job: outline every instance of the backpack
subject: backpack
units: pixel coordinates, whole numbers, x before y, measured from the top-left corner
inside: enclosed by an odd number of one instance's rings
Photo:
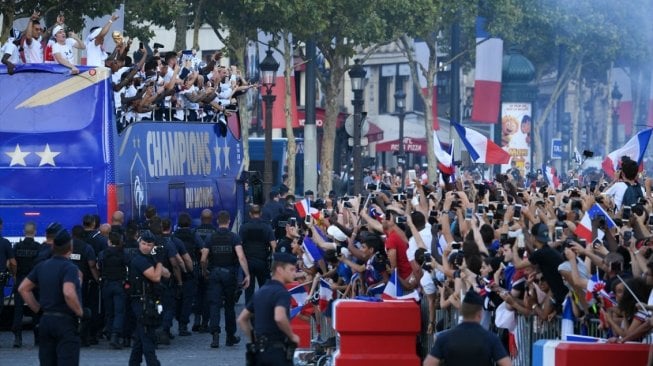
[[[643,195],[641,187],[639,183],[632,184],[627,183],[627,188],[623,196],[622,202],[622,206],[629,206],[636,205],[639,201],[640,198],[643,198]]]

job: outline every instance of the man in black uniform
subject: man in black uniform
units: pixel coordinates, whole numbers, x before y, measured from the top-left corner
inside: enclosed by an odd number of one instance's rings
[[[261,208],[257,205],[252,205],[249,212],[251,220],[243,224],[240,229],[240,234],[243,244],[243,249],[245,254],[252,279],[251,284],[245,291],[245,302],[249,303],[254,292],[254,278],[260,288],[270,277],[269,256],[276,246],[274,233],[269,223],[264,222],[261,218]]]
[[[24,239],[15,245],[14,250],[15,258],[17,267],[14,285],[14,315],[12,327],[12,331],[15,337],[13,347],[18,348],[22,347],[22,328],[24,301],[18,292],[18,287],[25,277],[30,273],[34,266],[34,261],[39,251],[40,244],[34,240],[36,232],[36,225],[32,222],[27,222],[24,226]]]
[[[99,279],[99,275],[97,269],[97,260],[96,253],[91,245],[83,241],[85,231],[82,226],[77,225],[72,228],[73,244],[73,248],[70,257],[71,261],[76,265],[82,274],[82,300],[91,310],[93,317],[99,317],[99,306],[97,286]],[[92,318],[84,321],[80,330],[81,343],[83,347],[87,347],[93,344],[98,344],[98,338],[97,333],[100,322],[96,319]]]
[[[110,346],[115,349],[121,349],[122,345],[119,339],[122,333],[124,325],[126,300],[126,296],[124,288],[124,283],[127,279],[127,273],[128,259],[123,250],[123,241],[121,232],[109,232],[109,247],[98,254],[98,267],[101,275],[102,297],[105,310],[107,329],[110,334]]]
[[[263,205],[262,210],[262,218],[265,222],[272,223],[276,218],[276,217],[282,213],[284,209],[284,205],[280,201],[280,196],[278,191],[272,191],[269,193],[269,197],[267,202]]]
[[[275,252],[288,253],[292,253],[292,249],[293,243],[298,244],[300,236],[298,232],[298,227],[297,229],[296,221],[293,222],[286,222],[284,230],[285,230],[285,236],[279,240],[276,246]]]
[[[491,366],[496,364],[500,366],[511,366],[511,361],[505,349],[501,343],[497,335],[486,330],[479,324],[482,318],[484,299],[471,288],[465,296],[461,308],[462,322],[454,328],[438,335],[434,345],[424,362],[423,366],[437,366],[443,363],[447,365],[468,365]]]
[[[156,238],[148,229],[142,233],[139,243],[139,253],[130,261],[129,280],[132,310],[137,319],[135,334],[129,361],[129,366],[135,366],[140,365],[144,355],[147,366],[159,366],[160,364],[155,354],[156,328],[162,321],[161,313],[158,308],[158,298],[155,287],[163,278],[170,278],[170,272],[151,254],[155,244]]]
[[[66,230],[62,230],[55,236],[52,251],[52,257],[34,268],[19,286],[19,292],[27,304],[34,313],[42,313],[40,324],[39,359],[41,365],[79,365],[80,341],[77,333],[78,327],[78,319],[84,317],[84,312],[81,302],[81,287],[79,269],[66,258],[72,253],[72,238]],[[39,289],[39,300],[35,298],[33,291],[38,285]]]
[[[291,297],[285,286],[294,280],[296,269],[296,257],[288,253],[274,253],[272,268],[273,273],[272,278],[254,294],[252,301],[247,303],[246,307],[239,316],[238,321],[242,331],[249,336],[259,352],[256,355],[256,366],[292,366],[291,350],[300,342],[299,336],[292,331],[289,318]],[[253,328],[251,321],[254,317]]]
[[[196,298],[197,286],[197,278],[199,275],[199,263],[203,242],[198,233],[194,232],[191,228],[191,218],[188,213],[182,212],[178,218],[178,227],[173,236],[178,240],[182,242],[190,259],[190,266],[186,268],[187,272],[183,273],[182,278],[183,283],[182,288],[182,298],[178,301],[179,315],[179,336],[187,336],[191,335],[187,328],[190,318],[193,302]]]
[[[92,313],[92,317],[89,323],[89,340],[91,344],[98,344],[98,338],[102,336],[102,330],[104,326],[104,314],[100,313],[101,309],[100,304],[100,289],[99,285],[96,265],[93,264],[91,271],[93,278],[85,275],[83,285],[83,296],[86,306],[90,308]],[[93,262],[97,259],[96,255],[108,247],[107,238],[102,235],[97,228],[101,225],[96,215],[88,214],[82,218],[83,231],[80,231],[78,227],[73,227],[73,237],[77,239],[85,242],[93,248],[94,254]],[[84,337],[82,334],[82,340],[84,343]]]
[[[4,304],[4,288],[11,276],[16,274],[16,261],[14,258],[14,252],[12,248],[12,244],[5,238],[1,234],[3,226],[3,222],[0,217],[0,313],[1,315]]]
[[[125,239],[124,252],[129,262],[139,253],[138,224],[136,221],[132,220],[127,223],[125,230]],[[131,338],[135,328],[136,319],[131,309],[131,297],[127,295],[126,299],[124,328],[122,333],[123,339],[123,347],[131,348]]]
[[[218,216],[218,230],[211,237],[202,249],[201,264],[204,277],[208,279],[208,291],[210,306],[210,329],[212,336],[211,348],[219,348],[220,318],[220,309],[224,299],[226,340],[227,347],[239,343],[240,338],[236,336],[235,296],[238,285],[237,275],[239,262],[245,275],[242,286],[247,289],[250,280],[248,267],[239,236],[229,230],[230,216],[227,211],[219,211]]]
[[[192,329],[193,332],[204,332],[208,331],[208,325],[210,317],[209,303],[207,295],[208,287],[207,280],[202,276],[200,267],[198,266],[196,270],[197,286],[196,296],[193,303],[194,323]],[[202,248],[210,238],[217,230],[213,223],[213,212],[209,209],[205,209],[201,212],[200,221],[201,225],[197,227],[195,231],[202,243]]]

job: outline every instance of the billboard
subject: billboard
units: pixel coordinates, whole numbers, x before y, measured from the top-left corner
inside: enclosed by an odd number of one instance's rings
[[[531,152],[532,107],[531,103],[526,102],[522,103],[506,102],[501,104],[501,126],[502,130],[501,137],[501,147],[511,155],[511,162],[515,162],[517,167],[521,172],[524,177],[526,172],[530,171]],[[501,166],[503,173],[510,168],[510,164],[506,164]]]

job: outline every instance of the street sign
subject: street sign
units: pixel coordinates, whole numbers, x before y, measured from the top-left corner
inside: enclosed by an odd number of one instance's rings
[[[563,144],[561,139],[555,138],[553,140],[552,138],[551,151],[551,159],[562,159],[563,149]]]

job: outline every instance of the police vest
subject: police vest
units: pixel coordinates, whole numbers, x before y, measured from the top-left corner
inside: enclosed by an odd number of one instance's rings
[[[154,254],[156,257],[162,264],[165,268],[172,272],[172,265],[169,258],[167,249],[169,245],[174,245],[169,237],[156,237],[155,246],[156,254]]]
[[[26,277],[33,268],[35,264],[34,261],[38,254],[41,245],[32,238],[26,238],[15,245],[15,258],[17,265],[17,278]]]
[[[117,281],[126,280],[126,260],[123,250],[113,247],[109,247],[103,251],[102,264],[102,277],[106,280]]]
[[[195,231],[200,237],[201,238],[203,242],[208,244],[208,242],[211,237],[217,230],[215,227],[209,224],[201,224]]]
[[[197,265],[198,253],[200,249],[195,240],[195,236],[190,228],[180,228],[174,233],[174,237],[182,241],[194,265]]]
[[[91,279],[91,274],[87,256],[85,250],[87,244],[82,241],[77,239],[73,239],[73,250],[70,258],[77,267],[79,268],[83,275],[85,280]]]
[[[241,237],[243,244],[243,249],[247,258],[249,259],[254,258],[262,260],[267,260],[269,253],[269,243],[265,242],[266,234],[269,228],[264,222],[251,222],[246,224],[243,230],[241,230]]]
[[[233,235],[230,231],[224,230],[220,230],[211,236],[209,248],[209,268],[222,267],[232,267],[238,265],[238,260],[233,243]]]
[[[84,241],[90,245],[94,250],[96,254],[97,254],[104,249],[105,245],[105,241],[101,238],[101,234],[97,231],[86,231],[85,234],[85,239]]]
[[[128,295],[133,296],[145,296],[143,295],[152,296],[157,295],[155,292],[155,287],[153,283],[144,277],[142,273],[140,273],[134,268],[130,266],[128,272],[128,278],[126,286],[125,284],[125,289]],[[142,256],[146,258],[148,262],[152,264],[152,266],[156,266],[156,262],[151,256],[145,255],[140,252],[136,256]]]

